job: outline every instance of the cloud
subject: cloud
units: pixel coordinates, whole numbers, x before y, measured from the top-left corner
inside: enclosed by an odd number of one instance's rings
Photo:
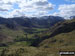
[[[9,10],[5,9],[0,8],[0,11],[7,11]]]
[[[11,17],[20,16],[27,16],[25,15],[30,16],[37,16],[38,13],[38,16],[41,16],[45,14],[46,12],[46,15],[48,11],[49,13],[52,9],[53,11],[54,5],[51,3],[47,1],[49,0],[0,0],[0,5],[1,3],[0,8],[0,12],[1,10],[4,14],[4,11],[6,13],[6,17]],[[1,12],[0,14],[1,16]],[[3,15],[3,14],[2,13],[2,15]],[[8,16],[8,15],[9,15],[10,16]],[[4,15],[4,17],[5,17],[5,16]]]
[[[19,17],[23,16],[23,12],[22,14],[18,9],[16,9],[10,12],[4,11],[6,12],[1,13],[3,12],[1,10],[0,14],[1,12],[0,16],[7,18]]]
[[[55,12],[53,15],[61,16],[67,18],[69,18],[71,16],[75,16],[75,4],[71,4],[69,5],[63,4],[65,5],[60,5],[58,9],[59,12]]]
[[[49,4],[48,1],[39,1],[35,3],[36,5],[41,6],[48,5]]]
[[[3,4],[1,5],[0,6],[0,11],[4,11],[2,12],[7,11],[14,8],[11,6],[13,5]]]

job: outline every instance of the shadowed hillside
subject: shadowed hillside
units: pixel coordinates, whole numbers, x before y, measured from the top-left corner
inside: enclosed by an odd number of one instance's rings
[[[59,22],[58,24],[55,24],[55,26],[53,26],[51,30],[53,30],[51,35],[49,36],[52,37],[59,34],[63,33],[67,33],[72,31],[75,30],[75,19],[74,19],[70,21],[62,22],[63,23]]]

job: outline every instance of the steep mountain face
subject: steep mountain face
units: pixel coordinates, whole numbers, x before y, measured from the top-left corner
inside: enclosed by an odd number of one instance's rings
[[[72,31],[75,30],[75,19],[72,19],[72,23],[71,21],[68,21],[56,24],[57,25],[53,26],[53,29],[51,30],[53,30],[51,35],[50,36],[50,37],[63,33],[67,33]]]
[[[16,29],[16,28],[18,25],[16,22],[11,19],[1,18],[0,16],[0,25],[4,25],[9,28],[12,29]]]
[[[56,23],[61,21],[65,21],[64,20],[62,17],[54,16],[45,16],[43,17],[38,18],[34,17],[29,18],[27,17],[22,17],[10,18],[6,18],[8,19],[2,18],[0,16],[0,24],[6,25],[8,28],[15,29],[17,25],[17,28],[19,26],[26,27],[30,27],[43,28],[47,28],[52,26]]]
[[[54,25],[56,23],[61,21],[64,21],[64,19],[62,17],[58,17],[58,16],[44,16],[44,17],[40,17],[40,18],[32,18],[32,20],[31,21],[33,24],[41,26],[42,27],[48,28]],[[34,22],[34,23],[33,22]],[[37,26],[38,27],[38,26]]]
[[[20,17],[16,17],[18,18],[12,18],[11,20],[16,22],[19,26],[30,27],[32,25],[30,24],[31,22],[29,18]]]

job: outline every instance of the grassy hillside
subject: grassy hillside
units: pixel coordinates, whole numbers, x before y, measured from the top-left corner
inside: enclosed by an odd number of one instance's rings
[[[73,31],[72,31],[68,33],[62,33],[51,38],[45,40],[39,45],[42,47],[59,47],[57,48],[61,47],[74,46],[75,46],[75,30]]]

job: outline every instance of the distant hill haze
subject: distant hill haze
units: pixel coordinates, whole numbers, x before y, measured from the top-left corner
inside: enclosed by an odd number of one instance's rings
[[[22,17],[8,18],[4,18],[0,17],[0,25],[4,25],[9,28],[14,29],[15,29],[19,26],[24,27],[28,27],[41,28],[47,28],[52,26],[58,22],[63,21],[65,20],[61,17],[55,16],[45,16],[43,17],[38,17],[40,18],[34,17],[29,18],[27,17]]]

